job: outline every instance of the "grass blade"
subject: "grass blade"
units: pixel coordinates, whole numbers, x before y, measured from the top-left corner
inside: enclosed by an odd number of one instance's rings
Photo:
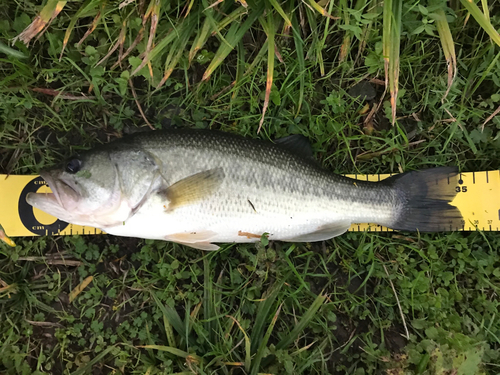
[[[171,30],[167,34],[154,48],[152,48],[153,44],[154,37],[156,33],[157,26],[160,13],[160,8],[161,4],[159,0],[152,0],[144,17],[143,18],[143,26],[148,18],[151,18],[150,32],[145,51],[143,60],[139,66],[130,74],[133,76],[138,72],[169,44],[177,37],[177,33]],[[180,24],[183,25],[184,21]]]
[[[242,39],[244,35],[253,24],[264,11],[264,4],[262,1],[248,16],[244,23],[240,27],[237,23],[233,23],[225,38],[228,44],[222,43],[216,52],[214,57],[204,73],[202,81],[208,80],[213,72],[224,60],[227,56],[234,48],[238,42]]]
[[[338,19],[338,16],[337,18],[330,15],[331,14],[327,11],[316,2],[313,0],[308,0],[308,4],[309,3],[311,8],[315,10],[322,15],[331,19]]]
[[[311,56],[315,56],[316,60],[320,67],[320,75],[323,76],[325,75],[325,70],[323,61],[322,52],[324,46],[324,42],[319,39],[317,30],[318,26],[316,21],[314,12],[308,7],[304,9],[312,32],[311,35],[312,40],[310,49],[308,51],[306,58],[308,58]]]
[[[91,25],[84,35],[77,44],[79,46],[83,43],[88,36],[95,30],[105,10],[106,2],[106,0],[103,0],[101,3],[100,8],[95,17]]]
[[[489,19],[479,8],[474,2],[467,0],[460,0],[461,4],[465,7],[483,29],[490,37],[496,44],[500,46],[500,35],[496,29],[494,28]]]
[[[108,59],[118,48],[119,47],[123,48],[123,45],[125,41],[126,32],[128,23],[125,19],[122,24],[122,25],[119,36],[116,42],[110,49],[106,55],[95,65],[98,66]],[[121,53],[119,54],[123,56],[123,52],[121,48]],[[118,60],[120,61],[122,57],[120,56],[119,56]]]
[[[280,15],[284,20],[285,21],[284,28],[285,31],[284,32],[286,33],[288,29],[292,26],[292,22],[291,21],[284,11],[280,4],[276,1],[278,0],[268,0],[269,2],[272,6]]]
[[[92,373],[92,367],[97,363],[98,363],[109,353],[117,346],[113,345],[108,347],[100,353],[90,361],[84,366],[70,374],[73,375],[80,375]]]
[[[295,47],[298,66],[299,66],[299,100],[297,104],[297,109],[295,115],[296,118],[299,115],[302,105],[304,99],[305,83],[305,61],[304,52],[303,45],[304,47],[304,42],[301,37],[297,19],[296,14],[293,14],[292,21],[292,29]]]
[[[199,31],[197,36],[191,47],[188,58],[188,59],[190,65],[192,61],[198,51],[203,47],[207,40],[209,36],[211,29],[211,24],[210,19],[206,18],[203,23],[202,27]]]
[[[346,30],[340,50],[339,58],[339,62],[343,62],[347,56],[351,42],[351,32],[347,30]],[[350,20],[350,16],[348,11],[347,0],[340,0],[339,5],[341,9],[342,14],[342,18],[345,26],[349,26]]]
[[[225,316],[233,320],[237,325],[243,334],[244,335],[245,343],[245,369],[247,372],[250,371],[251,361],[251,344],[250,339],[245,331],[237,319],[229,315]]]
[[[6,45],[0,41],[0,53],[3,53],[9,56],[11,56],[18,59],[24,59],[28,57],[23,53]]]
[[[240,17],[248,11],[245,8],[241,7],[235,10],[221,20],[216,26],[215,30],[218,30],[213,32],[212,33],[212,34],[217,33],[225,28],[230,24],[235,21]]]
[[[153,349],[167,352],[175,355],[182,358],[186,358],[191,355],[190,354],[186,352],[176,348],[167,346],[155,345],[145,345],[141,346],[137,346],[138,348]],[[192,355],[191,356],[196,358],[197,359],[201,359],[197,357]]]
[[[164,327],[167,338],[167,339],[169,346],[174,347],[175,345],[175,339],[173,333],[172,326],[168,320],[168,319],[164,313],[163,315]]]
[[[253,328],[251,334],[251,352],[254,353],[257,351],[259,343],[261,342],[264,329],[264,326],[266,322],[272,307],[283,285],[282,281],[273,287],[269,292],[266,298],[261,302],[259,304]]]
[[[195,22],[197,17],[189,16],[183,24],[184,27],[178,33],[179,36],[172,45],[172,46],[168,55],[165,62],[165,67],[164,76],[156,88],[160,88],[167,80],[170,76],[174,69],[177,65],[184,52],[184,47],[187,43],[191,35],[194,30],[196,24]]]
[[[42,35],[44,30],[48,27],[53,20],[63,9],[67,2],[66,0],[62,1],[56,0],[48,0],[46,5],[43,8],[38,16],[33,20],[31,24],[26,27],[20,34],[13,39],[13,44],[18,40],[22,41],[24,44],[28,45],[32,38],[38,35]]]
[[[399,64],[401,26],[402,0],[389,0],[384,2],[383,17],[383,48],[386,90],[389,85],[389,88],[391,97],[390,101],[391,105],[392,115],[391,121],[394,126],[396,115],[396,109],[398,90]]]
[[[65,35],[63,40],[63,44],[59,60],[61,60],[63,54],[69,40],[71,34],[78,20],[83,17],[87,17],[91,16],[95,14],[97,5],[101,0],[87,0],[80,8],[77,12],[72,18],[66,30]]]
[[[233,83],[234,89],[231,97],[231,101],[235,100],[238,94],[239,88],[239,84],[244,75],[245,63],[245,51],[242,40],[238,43],[237,50],[238,59],[236,75],[235,79]]]
[[[268,13],[267,28],[268,54],[268,64],[266,84],[265,98],[262,113],[262,115],[257,132],[258,133],[260,132],[268,106],[272,87],[274,71],[275,53],[275,27],[271,12]],[[267,23],[262,19],[261,22],[264,26]]]
[[[251,375],[257,375],[259,372],[260,365],[269,339],[271,335],[278,317],[282,307],[282,303],[278,308],[267,330],[265,335],[260,344],[257,352],[253,362],[252,361]]]
[[[185,338],[186,341],[190,341],[186,328],[184,323],[178,314],[174,309],[167,305],[163,304],[156,294],[153,290],[151,293],[156,303],[169,323],[177,332],[181,337]]]
[[[279,350],[285,348],[291,344],[299,335],[303,330],[310,322],[314,317],[317,312],[326,299],[326,295],[319,295],[315,300],[306,312],[302,317],[302,318],[299,322],[289,334],[276,345],[276,349]]]
[[[445,56],[447,63],[448,76],[447,89],[442,99],[442,102],[446,98],[450,90],[457,73],[457,63],[453,38],[443,9],[439,8],[433,13],[435,16],[434,18]],[[436,0],[435,0],[430,3],[436,3]]]
[[[211,278],[210,266],[210,262],[207,255],[203,258],[204,270],[204,295],[203,297],[204,313],[205,329],[211,342],[215,341],[214,340],[214,335],[213,322],[211,318],[215,315],[214,311],[213,302],[213,286]]]

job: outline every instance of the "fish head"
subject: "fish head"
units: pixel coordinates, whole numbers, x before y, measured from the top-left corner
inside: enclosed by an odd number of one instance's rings
[[[94,226],[101,228],[123,221],[130,215],[130,208],[123,204],[123,196],[120,186],[119,173],[114,161],[106,150],[95,150],[71,158],[60,166],[40,173],[42,177],[50,187],[52,193],[28,193],[27,202],[31,205],[60,219],[74,224]]]

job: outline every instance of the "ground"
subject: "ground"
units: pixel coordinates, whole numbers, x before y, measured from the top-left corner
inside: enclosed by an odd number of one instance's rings
[[[15,238],[16,247],[0,245],[0,373],[13,374],[247,374],[267,373],[322,374],[496,374],[500,367],[500,326],[499,313],[500,265],[500,237],[494,232],[428,233],[350,233],[322,243],[296,244],[263,241],[255,245],[224,245],[220,251],[207,253],[166,242],[106,236],[82,236]],[[211,128],[269,140],[300,133],[310,139],[316,160],[334,173],[392,173],[455,164],[463,171],[497,170],[500,165],[500,116],[488,119],[500,105],[499,48],[458,3],[446,8],[458,58],[458,72],[447,98],[447,67],[428,3],[408,2],[404,4],[396,123],[392,125],[389,95],[384,88],[381,11],[363,46],[354,26],[365,25],[353,9],[319,2],[341,19],[329,20],[317,13],[312,18],[308,5],[286,2],[285,10],[296,9],[305,58],[302,62],[293,34],[285,33],[276,12],[276,48],[282,61],[276,59],[270,100],[261,131],[257,133],[265,100],[267,53],[249,69],[266,41],[266,21],[254,24],[207,82],[202,82],[203,74],[222,43],[218,35],[211,36],[190,65],[187,55],[193,36],[170,77],[161,88],[155,89],[162,76],[167,52],[156,59],[150,70],[147,65],[129,80],[147,48],[147,36],[116,69],[117,54],[97,66],[119,36],[122,17],[135,12],[136,3],[120,11],[115,4],[83,44],[77,45],[94,19],[95,12],[79,19],[62,56],[63,37],[79,5],[71,1],[39,39],[27,47],[18,41],[12,48],[26,57],[0,49],[0,174],[37,174],[42,169],[62,162],[76,152],[136,131],[151,131],[145,119],[156,129],[175,127]],[[7,1],[0,3],[0,41],[6,46],[42,10],[39,3]],[[179,17],[184,5],[164,5],[155,46]],[[131,44],[141,26],[141,18],[131,18],[125,48]],[[346,30],[353,30],[351,48],[344,60],[338,61]],[[499,29],[498,5],[490,5],[491,23]],[[70,302],[71,292],[85,280],[91,282]],[[231,10],[243,5],[226,1],[222,5]],[[366,112],[381,104],[370,122]],[[350,25],[345,22],[343,10],[349,9]],[[248,74],[241,76],[242,55]],[[325,40],[318,55],[318,41]]]

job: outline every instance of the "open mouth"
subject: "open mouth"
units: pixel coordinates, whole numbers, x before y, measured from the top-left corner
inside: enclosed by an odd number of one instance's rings
[[[54,200],[61,206],[63,206],[59,195],[57,191],[56,185],[54,180],[52,178],[48,173],[43,172],[39,175],[46,181],[47,186],[51,189],[52,193],[35,193],[38,194],[43,194],[49,199]]]
[[[47,185],[51,189],[52,193],[30,193],[27,198],[29,203],[39,201],[37,198],[42,198],[47,202],[51,202],[52,204],[56,204],[62,208],[68,210],[72,209],[78,201],[80,197],[80,195],[70,181],[65,181],[59,178],[55,178],[48,172],[43,172],[39,175],[46,181]]]

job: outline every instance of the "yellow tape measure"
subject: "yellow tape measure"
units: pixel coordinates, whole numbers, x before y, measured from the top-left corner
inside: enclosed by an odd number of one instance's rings
[[[91,234],[104,233],[98,229],[70,224],[57,219],[27,204],[26,195],[30,192],[46,192],[50,191],[42,177],[36,176],[0,175],[0,223],[8,236],[14,237],[39,235],[44,236],[54,235]],[[500,170],[479,172],[461,173],[455,187],[457,195],[452,204],[458,207],[463,217],[462,227],[454,228],[458,231],[472,231],[476,230],[489,231],[499,231],[500,225]],[[392,230],[378,225],[358,223],[351,226],[350,231],[390,231]],[[390,176],[389,174],[375,175],[346,175],[352,178],[368,181],[379,181]]]
[[[461,227],[453,228],[457,231],[473,231],[477,230],[488,231],[500,231],[500,170],[488,171],[460,173],[458,180],[450,181],[450,183],[456,183],[455,190],[457,194],[451,204],[459,208],[463,218]],[[373,231],[378,232],[392,231],[391,229],[375,224],[365,224],[361,223],[352,225],[349,231]],[[379,181],[392,175],[390,174],[377,174],[375,175],[345,175],[348,177],[366,181]]]

